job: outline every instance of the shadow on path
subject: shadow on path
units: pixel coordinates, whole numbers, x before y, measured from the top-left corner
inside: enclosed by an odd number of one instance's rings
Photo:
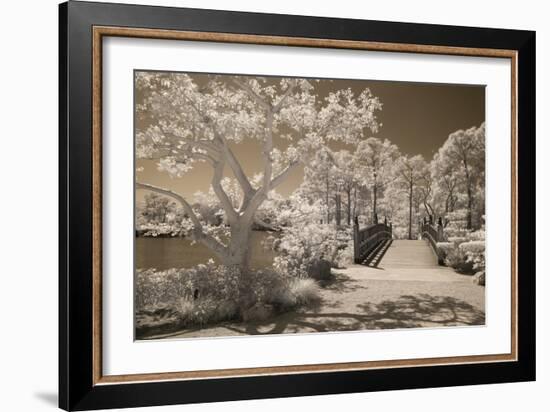
[[[354,292],[363,289],[368,289],[368,287],[363,285],[361,281],[350,276],[345,274],[339,273],[333,274],[332,278],[328,281],[321,282],[323,290],[338,293],[343,293]]]
[[[251,335],[302,332],[310,332],[347,331],[371,329],[387,329],[450,326],[473,325],[483,325],[485,321],[485,313],[466,302],[450,297],[418,294],[416,295],[403,295],[395,300],[387,300],[377,304],[366,303],[357,305],[357,312],[353,313],[343,312],[318,312],[314,310],[293,312],[287,313],[269,321],[252,323],[240,325],[224,325],[225,328],[238,333]]]

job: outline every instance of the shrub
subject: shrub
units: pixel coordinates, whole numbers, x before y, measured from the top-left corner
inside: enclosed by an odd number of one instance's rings
[[[458,272],[465,273],[471,272],[472,268],[472,264],[466,261],[466,257],[462,250],[458,247],[454,247],[448,251],[446,255],[444,260],[446,265],[451,267],[458,271]]]
[[[460,244],[459,246],[464,252],[469,253],[477,253],[475,254],[483,253],[485,250],[485,242],[483,241],[468,241],[470,242],[465,242]]]
[[[157,307],[162,304],[171,305],[178,303],[179,299],[185,295],[184,283],[180,272],[175,269],[159,272],[154,269],[148,269],[146,270],[138,270],[136,276],[135,300],[136,310],[140,310]]]
[[[472,271],[485,270],[485,240],[474,240],[472,241],[465,241],[445,242],[437,243],[438,250],[443,258],[446,265],[455,268],[457,271],[465,273],[474,273]],[[478,238],[481,236],[475,232],[472,233],[475,233],[474,238]]]
[[[241,318],[250,320],[255,319],[250,313],[265,308],[282,311],[302,305],[308,305],[319,300],[319,287],[313,279],[290,278],[272,270],[251,271],[242,277],[236,269],[223,266],[216,266],[212,261],[205,265],[199,265],[190,269],[172,269],[164,271],[158,271],[154,269],[138,270],[137,274],[135,295],[138,330],[142,332],[146,330],[160,332],[170,329],[192,326],[199,326],[211,323]]]
[[[351,262],[353,249],[352,242],[351,229],[347,228],[338,229],[333,225],[307,223],[307,224],[286,228],[280,237],[273,243],[278,253],[274,260],[274,266],[277,272],[283,276],[293,278],[307,277],[309,269],[317,262],[321,260],[326,260],[333,266],[341,266]]]
[[[157,306],[161,304],[177,307],[181,298],[187,298],[195,300],[199,298],[211,298],[216,301],[232,300],[238,298],[239,275],[235,270],[222,266],[216,266],[212,260],[205,264],[201,264],[189,269],[171,269],[164,271],[157,271],[156,269],[138,270],[136,282],[136,310]]]
[[[472,264],[474,270],[485,270],[485,241],[469,241],[471,242],[466,242],[459,245],[459,248],[465,256],[467,262]]]
[[[485,239],[485,231],[483,228],[482,230],[472,231],[474,232],[469,232],[466,236],[467,240],[470,241],[484,241]]]
[[[333,260],[332,265],[337,268],[344,268],[348,265],[354,263],[354,246],[353,237],[350,231],[349,238],[348,242],[342,241],[339,246],[335,257]]]
[[[443,259],[449,252],[455,248],[455,244],[451,242],[438,242],[436,245],[438,252],[442,255]]]
[[[437,244],[436,242],[436,247],[439,265],[445,263],[445,260],[448,254],[456,247],[454,243],[450,242],[438,242]]]
[[[238,273],[231,269],[223,266],[215,266],[212,261],[189,269],[171,269],[164,271],[157,271],[156,269],[138,270],[137,275],[135,296],[137,313],[148,313],[152,315],[162,310],[177,314],[178,322],[181,326],[189,325],[202,325],[212,322],[225,320],[234,318],[237,314],[238,282]]]
[[[281,276],[276,271],[264,269],[251,272],[249,275],[247,284],[243,286],[251,292],[251,299],[248,305],[252,305],[256,303],[276,303],[280,294],[285,292],[283,291],[289,287],[287,285],[288,281]]]
[[[468,238],[465,236],[451,236],[447,238],[449,242],[453,243],[453,244],[457,245],[464,242],[468,241]]]
[[[309,278],[314,279],[318,281],[326,281],[330,280],[332,276],[331,271],[331,263],[325,260],[320,260],[312,262],[308,268],[307,274]]]

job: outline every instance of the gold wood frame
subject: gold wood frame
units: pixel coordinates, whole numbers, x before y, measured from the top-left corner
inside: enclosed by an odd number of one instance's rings
[[[283,374],[316,372],[328,372],[388,368],[516,361],[518,352],[517,333],[517,294],[518,290],[517,275],[517,139],[517,52],[512,50],[471,48],[392,43],[254,35],[205,32],[181,31],[118,27],[93,26],[93,151],[92,155],[93,193],[93,385],[153,381],[182,380]],[[507,58],[511,60],[511,141],[512,145],[511,166],[512,197],[511,201],[512,213],[511,220],[512,230],[511,253],[511,352],[507,354],[460,356],[433,358],[391,360],[325,364],[246,368],[123,375],[103,375],[102,368],[102,168],[102,39],[106,36],[233,43],[344,49],[412,53]]]

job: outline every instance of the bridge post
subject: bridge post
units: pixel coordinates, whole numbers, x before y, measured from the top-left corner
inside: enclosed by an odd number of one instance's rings
[[[360,255],[361,255],[360,251],[359,238],[359,223],[358,216],[355,216],[354,219],[353,231],[354,247],[354,262],[357,263],[361,263],[360,260],[361,260]]]
[[[437,233],[437,237],[436,241],[439,242],[445,241],[444,240],[444,234],[442,220],[440,216],[438,220]]]

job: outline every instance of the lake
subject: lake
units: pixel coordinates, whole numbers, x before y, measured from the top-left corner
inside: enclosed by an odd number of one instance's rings
[[[172,268],[189,268],[201,263],[205,263],[211,258],[218,262],[216,256],[205,246],[201,243],[192,244],[190,239],[178,237],[174,238],[137,237],[136,240],[136,268],[141,269],[155,268],[159,270],[164,270]],[[263,247],[264,243],[269,244],[268,237],[273,235],[267,232],[255,231],[252,234],[252,243],[251,266],[255,268],[271,267],[275,253],[269,248]]]

